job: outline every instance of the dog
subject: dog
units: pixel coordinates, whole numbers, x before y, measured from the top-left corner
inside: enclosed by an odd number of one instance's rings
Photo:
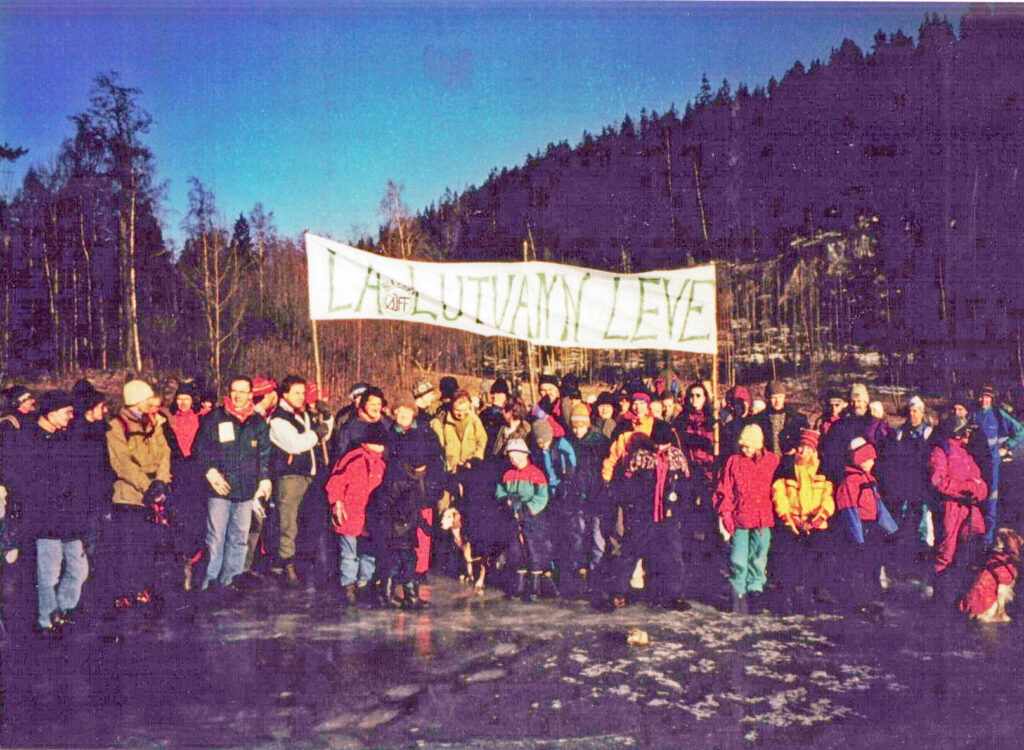
[[[1014,600],[1014,591],[1019,575],[1019,569],[1024,543],[1024,538],[1014,529],[1004,527],[997,530],[995,544],[984,566],[979,572],[967,594],[958,603],[959,611],[966,613],[969,619],[982,623],[1006,623],[1012,621],[1005,608]]]
[[[470,540],[464,535],[462,527],[462,514],[455,506],[449,505],[442,514],[440,524],[441,529],[450,533],[453,544],[461,554],[464,570],[460,573],[459,580],[473,584],[474,592],[479,595],[483,595],[488,566],[480,556],[474,556]]]

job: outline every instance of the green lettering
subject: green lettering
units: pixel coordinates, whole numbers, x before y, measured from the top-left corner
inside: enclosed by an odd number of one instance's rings
[[[526,318],[526,332],[525,337],[529,339],[533,337],[530,326],[529,306],[527,297],[529,293],[528,277],[522,275],[518,302],[514,309],[512,318],[509,329],[511,334],[515,336],[516,324],[520,309],[525,310]]]
[[[360,293],[358,301],[355,306],[355,312],[362,312],[362,306],[365,294],[369,290],[373,290],[377,291],[376,298],[377,314],[381,314],[380,299],[380,274],[374,271],[373,266],[368,266],[366,275],[363,286]],[[371,276],[375,276],[376,280],[375,284],[370,283]]]
[[[604,340],[626,340],[628,336],[622,335],[614,335],[610,334],[612,323],[615,317],[617,300],[620,281],[620,277],[616,276],[613,280],[614,289],[610,315],[603,336]]]
[[[328,308],[328,312],[334,312],[343,311],[351,308],[351,303],[343,305],[336,305],[334,301],[335,291],[335,274],[336,256],[334,252],[328,252],[328,259],[329,289]]]
[[[497,309],[498,305],[498,276],[492,277],[494,297],[494,324],[496,328],[504,329],[503,323],[508,307],[511,298],[512,286],[517,277],[513,274],[507,275],[507,287],[504,305],[499,316]]]
[[[566,302],[566,311],[565,324],[560,339],[563,342],[568,340],[569,336],[570,320],[570,315],[573,319],[573,328],[572,341],[578,341],[578,331],[580,320],[583,287],[587,281],[591,278],[591,274],[587,271],[580,279],[580,283],[575,295],[575,301],[573,299],[569,285],[564,274],[561,278]]]
[[[420,294],[416,287],[414,277],[414,266],[410,265],[409,267],[410,279],[410,287],[414,290],[413,295],[414,304],[410,317],[414,317],[418,315],[426,316],[435,321],[437,317],[436,313],[423,309],[419,309],[420,298]]]
[[[452,307],[445,302],[446,275],[441,275],[441,291],[440,291],[442,306],[442,315],[445,321],[455,321],[462,315],[463,281],[461,276],[457,277],[459,290],[459,299],[458,304],[454,307],[455,311],[455,316],[449,316],[447,312]]]
[[[699,280],[701,281],[689,282],[690,292],[687,303],[686,314],[684,315],[683,324],[680,334],[679,342],[698,340],[709,340],[713,335],[717,337],[717,331],[708,331],[702,335],[690,336],[684,336],[690,311],[694,311],[698,316],[702,314],[704,309],[704,301],[698,301],[695,305],[694,301],[696,284],[710,285],[714,288],[715,282],[711,280]],[[711,304],[715,304],[714,299]]]
[[[474,316],[476,324],[480,325],[484,325],[480,315],[482,302],[482,286],[488,279],[492,279],[495,277],[467,277],[465,281],[476,284],[476,303]]]
[[[644,308],[645,292],[645,284],[659,285],[658,279],[639,278],[639,296],[636,325],[631,341],[647,341],[656,340],[656,334],[651,334],[643,336],[637,336],[643,321],[644,315],[648,313],[657,313],[658,308]]]
[[[551,293],[557,281],[561,276],[559,275],[552,279],[549,284],[545,273],[541,272],[537,274],[540,287],[537,299],[537,308],[536,319],[538,323],[537,336],[541,335],[540,328],[542,320],[544,325],[544,337],[550,337],[550,332],[549,328],[550,322],[550,301]]]

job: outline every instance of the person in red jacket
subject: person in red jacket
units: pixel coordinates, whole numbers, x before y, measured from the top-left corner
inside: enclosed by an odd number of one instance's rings
[[[846,539],[850,547],[840,559],[841,577],[845,577],[846,591],[855,604],[855,609],[871,617],[880,615],[880,606],[872,604],[876,581],[883,590],[889,587],[884,565],[884,538],[896,532],[899,528],[881,498],[878,482],[873,473],[878,454],[876,448],[863,437],[857,436],[849,443],[844,479],[836,489],[835,502],[840,526],[846,529]]]
[[[386,466],[383,453],[387,439],[386,428],[381,424],[373,424],[362,432],[359,446],[345,453],[335,465],[325,485],[325,490],[330,508],[333,531],[338,535],[339,557],[339,582],[348,604],[356,604],[358,590],[365,590],[374,576],[376,563],[366,525],[366,508],[372,494],[382,484]]]
[[[738,442],[740,452],[728,457],[714,495],[714,504],[720,518],[720,524],[727,541],[731,541],[729,582],[732,590],[733,613],[744,614],[759,609],[761,596],[767,583],[768,556],[771,540],[771,530],[774,525],[774,509],[772,499],[772,482],[780,461],[778,456],[764,450],[764,437],[762,429],[757,424],[748,424],[740,431]]]
[[[985,525],[980,505],[988,496],[988,487],[982,476],[980,468],[965,448],[971,437],[971,428],[965,418],[953,415],[942,425],[942,440],[930,451],[928,467],[931,484],[939,494],[943,508],[942,538],[938,544],[934,570],[936,575],[942,574],[953,565],[959,547],[975,536],[984,535]],[[961,555],[961,559],[967,559],[970,555]]]

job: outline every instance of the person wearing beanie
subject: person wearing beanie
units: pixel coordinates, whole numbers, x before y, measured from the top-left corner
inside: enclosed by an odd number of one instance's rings
[[[484,459],[488,438],[487,433],[479,417],[473,412],[471,399],[467,391],[459,390],[452,396],[450,408],[439,412],[431,421],[430,426],[437,436],[445,456],[446,471],[454,476],[469,469]]]
[[[769,381],[765,388],[765,397],[767,408],[755,416],[754,420],[761,428],[765,438],[766,449],[781,457],[795,448],[799,442],[801,430],[809,426],[806,417],[798,412],[795,408],[787,404],[787,393],[782,381]]]
[[[839,418],[822,438],[819,451],[822,463],[822,471],[837,489],[845,481],[848,452],[848,447],[855,438],[862,437],[876,448],[880,447],[874,442],[883,433],[878,420],[870,414],[869,405],[871,400],[866,386],[859,382],[851,385],[849,392],[849,405]]]
[[[19,429],[26,418],[33,414],[38,406],[38,402],[34,394],[26,387],[14,384],[4,388],[2,392],[2,412],[0,412],[0,448],[5,436]]]
[[[927,556],[935,541],[935,514],[939,509],[930,481],[927,466],[931,448],[933,429],[926,419],[926,405],[918,394],[908,400],[905,422],[893,431],[891,439],[884,444],[880,454],[877,475],[881,484],[883,497],[886,497],[900,527],[898,552],[901,564],[913,566],[915,559]]]
[[[36,565],[37,615],[35,625],[37,632],[53,634],[68,623],[80,600],[83,586],[88,576],[89,566],[84,543],[90,528],[93,499],[80,482],[90,468],[79,463],[84,456],[68,432],[74,418],[74,400],[70,394],[60,390],[44,392],[40,397],[37,419],[24,421],[15,439],[6,446],[9,463],[5,476],[11,496],[20,502],[22,510],[17,532],[17,543],[34,545]]]
[[[367,426],[360,434],[358,444],[343,455],[334,465],[325,486],[325,490],[330,511],[332,528],[337,538],[339,569],[339,584],[348,605],[355,605],[373,579],[376,568],[376,560],[366,527],[366,510],[371,496],[383,482],[386,466],[384,453],[388,439],[388,428],[379,422]]]
[[[420,415],[425,424],[429,424],[429,420],[436,414],[438,392],[430,381],[426,379],[419,379],[413,383],[411,390],[411,394],[415,402]]]
[[[1009,460],[1024,438],[1024,425],[995,403],[996,392],[994,386],[986,384],[981,390],[976,406],[970,420],[978,426],[978,437],[983,439],[988,449],[988,464],[985,475],[988,485],[989,493],[983,508],[985,523],[984,544],[989,547],[994,543],[999,499],[1000,469],[1004,460]]]
[[[488,445],[493,444],[498,432],[505,426],[504,412],[509,400],[509,390],[507,382],[502,379],[498,379],[490,386],[490,403],[479,415],[488,437]]]
[[[156,578],[156,548],[164,536],[152,522],[153,508],[167,497],[171,480],[171,452],[164,429],[165,417],[160,413],[161,401],[147,382],[135,378],[124,385],[122,393],[124,406],[111,420],[105,437],[110,466],[115,478],[113,485],[113,506],[109,532],[104,531],[105,541],[109,547],[108,558],[110,562],[105,572],[109,577],[106,588],[111,595],[115,609],[123,613],[137,606],[150,607],[154,601]]]
[[[546,510],[549,499],[547,480],[542,470],[531,462],[530,452],[524,440],[513,438],[506,443],[506,455],[511,466],[504,471],[494,491],[494,498],[500,505],[506,507],[513,520],[510,530],[514,537],[509,542],[510,568],[515,574],[509,579],[509,598],[521,598],[527,601],[537,601],[544,592],[545,583],[554,588],[552,568],[553,558],[550,531]]]
[[[602,530],[602,520],[607,514],[608,497],[600,478],[602,462],[608,451],[610,442],[603,433],[593,426],[587,406],[581,402],[573,406],[570,416],[571,430],[565,437],[577,457],[577,468],[565,486],[562,505],[568,509],[567,527],[568,539],[565,555],[568,561],[562,570],[561,587],[565,595],[571,595],[569,581],[579,589],[577,593],[581,596],[587,595],[591,575],[604,557],[605,542]],[[571,577],[567,575],[571,570],[575,575]]]
[[[564,398],[556,376],[549,374],[544,374],[539,377],[538,388],[541,397],[531,410],[531,417],[535,420],[548,419],[556,429],[557,436],[563,436],[568,429],[567,418],[569,412],[562,410],[570,408],[569,399]]]
[[[808,612],[812,590],[825,584],[827,563],[825,559],[827,548],[825,532],[835,509],[832,484],[819,471],[820,461],[817,451],[821,433],[809,428],[801,428],[799,441],[793,452],[783,456],[772,485],[772,497],[779,523],[773,538],[774,575],[788,601],[788,610],[794,613]]]
[[[255,412],[268,422],[279,402],[278,383],[272,378],[267,378],[260,376],[255,376],[252,380],[253,400]]]
[[[612,607],[624,606],[635,569],[642,559],[647,602],[652,605],[684,610],[689,608],[684,599],[685,572],[682,563],[685,550],[684,532],[692,534],[694,493],[688,464],[673,429],[668,423],[659,420],[654,423],[649,438],[639,433],[630,443],[623,474],[622,531],[621,554],[616,558],[610,558],[609,583],[610,603]]]
[[[199,464],[194,449],[202,418],[199,412],[201,400],[199,390],[193,381],[181,381],[176,391],[170,407],[163,415],[166,420],[164,427],[165,437],[171,450],[171,469],[174,480],[174,496],[175,516],[180,526],[175,540],[177,552],[184,560],[182,586],[185,592],[192,591],[195,567],[202,559],[205,553],[206,515],[206,481],[199,469]]]
[[[272,447],[267,422],[255,410],[252,379],[244,376],[232,378],[225,401],[203,420],[196,442],[196,454],[199,460],[199,469],[206,480],[207,512],[206,546],[209,557],[202,587],[205,592],[215,583],[223,587],[231,587],[235,579],[243,570],[248,549],[248,539],[253,517],[265,518],[265,503],[269,501],[273,488],[271,468]]]
[[[962,572],[966,572],[973,558],[970,542],[984,537],[986,526],[981,506],[991,494],[979,466],[966,449],[971,437],[972,425],[963,417],[952,415],[940,425],[938,438],[929,455],[928,464],[931,485],[938,494],[942,505],[942,532],[937,544],[933,585],[941,585],[943,598],[948,598],[960,587],[955,580],[946,585],[946,573],[957,561]]]
[[[349,402],[338,411],[334,419],[334,426],[335,436],[351,419],[355,419],[359,408],[359,401],[370,385],[364,382],[356,382],[349,390],[347,395]],[[334,457],[333,452],[330,453],[332,461]]]
[[[829,390],[824,395],[822,399],[823,410],[813,427],[822,434],[822,436],[826,435],[834,424],[839,421],[844,410],[848,407],[848,403],[839,391],[835,390]]]
[[[617,406],[616,400],[614,394],[607,392],[602,392],[595,401],[594,408],[594,427],[599,430],[606,439],[611,440],[617,425],[615,417]]]
[[[751,412],[752,406],[752,399],[749,391],[745,386],[737,385],[728,391],[725,398],[726,406],[723,412],[720,434],[720,444],[719,461],[721,465],[729,456],[739,452],[738,439],[744,427],[749,423],[753,422],[754,418]]]
[[[577,467],[578,459],[575,451],[569,441],[563,436],[556,436],[548,420],[539,420],[534,423],[531,436],[533,445],[532,462],[543,470],[548,483],[548,509],[546,515],[552,543],[556,544],[556,566],[563,579],[568,581],[573,561],[571,555],[573,547],[582,544],[582,540],[576,538],[580,518],[578,504],[571,501],[563,501],[563,491]]]
[[[731,544],[729,582],[732,594],[732,611],[738,615],[759,611],[762,605],[760,599],[768,580],[768,560],[774,522],[772,499],[772,481],[779,464],[779,457],[764,449],[764,435],[757,424],[748,424],[741,430],[737,441],[740,451],[727,458],[715,490],[713,502],[719,517],[720,528],[726,541]]]
[[[602,479],[607,483],[611,483],[616,476],[616,472],[621,472],[621,465],[627,453],[628,444],[634,433],[640,433],[649,437],[656,421],[650,412],[651,396],[644,391],[638,390],[632,394],[631,408],[629,415],[629,427],[618,433],[611,444],[608,455],[602,465]]]
[[[864,436],[855,436],[847,446],[844,479],[835,492],[836,507],[847,549],[841,560],[843,567],[839,575],[845,582],[844,592],[851,597],[855,609],[871,617],[879,616],[880,608],[872,603],[879,587],[883,590],[888,589],[889,581],[885,566],[885,538],[897,532],[898,526],[882,499],[879,485],[874,473],[878,451]],[[855,396],[851,395],[851,402],[855,404]],[[837,426],[829,435],[836,434]]]
[[[282,571],[286,585],[296,585],[299,581],[295,560],[301,508],[316,478],[325,471],[325,447],[333,426],[333,417],[326,420],[315,419],[308,406],[305,377],[289,374],[283,381],[279,390],[279,405],[269,421],[269,437],[272,448],[271,469],[276,486],[277,512],[277,557],[275,567]],[[255,551],[250,549],[248,563]]]

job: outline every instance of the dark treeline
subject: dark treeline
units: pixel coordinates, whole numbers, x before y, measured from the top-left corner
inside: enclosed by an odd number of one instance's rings
[[[522,260],[524,244],[539,259],[632,271],[714,260],[722,262],[720,318],[728,371],[768,363],[814,367],[865,346],[886,355],[899,379],[910,366],[953,372],[969,363],[1024,380],[1021,362],[1022,291],[1024,104],[1024,13],[975,7],[961,21],[959,37],[948,20],[929,15],[914,39],[879,31],[870,52],[845,39],[825,62],[798,63],[780,80],[756,86],[702,83],[683,111],[642,112],[573,145],[553,143],[514,168],[494,169],[487,181],[414,214],[402,202],[401,187],[389,183],[381,204],[382,226],[377,236],[357,243],[376,252],[427,259]],[[69,137],[51,164],[31,167],[18,193],[0,207],[3,336],[0,369],[5,373],[98,369],[182,369],[218,378],[234,367],[309,370],[310,342],[301,241],[278,236],[271,213],[258,204],[248,214],[226,221],[200,179],[192,179],[184,248],[172,248],[161,233],[162,190],[155,157],[146,144],[151,117],[138,106],[138,92],[110,74],[97,77],[86,111],[72,118]],[[390,323],[354,322],[322,326],[325,369],[341,382],[366,374],[371,361],[382,382],[418,369],[465,371],[517,361],[519,348],[454,332]],[[25,158],[17,144],[5,145],[0,159]],[[576,352],[571,367],[594,367],[596,360]]]

